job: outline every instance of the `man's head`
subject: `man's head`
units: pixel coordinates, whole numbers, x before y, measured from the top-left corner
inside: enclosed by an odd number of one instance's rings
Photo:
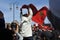
[[[22,9],[27,9],[28,12],[29,8],[28,10],[29,6],[27,5],[23,5],[20,9],[21,13],[22,13]],[[21,15],[27,17],[31,14],[29,12]]]
[[[13,22],[11,24],[11,28],[14,32],[17,28],[17,24]]]

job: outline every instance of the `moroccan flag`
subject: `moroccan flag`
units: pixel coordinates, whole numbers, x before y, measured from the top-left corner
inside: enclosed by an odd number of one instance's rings
[[[48,9],[46,8],[48,7],[43,7],[38,11],[37,12],[32,18],[32,20],[40,25],[42,25],[44,22],[44,20],[47,15],[48,14],[46,14]]]

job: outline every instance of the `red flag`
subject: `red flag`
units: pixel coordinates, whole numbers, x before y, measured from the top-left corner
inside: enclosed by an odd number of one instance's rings
[[[47,14],[46,13],[48,9],[46,8],[48,7],[44,7],[42,8],[38,11],[37,12],[32,18],[32,20],[40,25],[42,25],[44,22],[44,20]]]

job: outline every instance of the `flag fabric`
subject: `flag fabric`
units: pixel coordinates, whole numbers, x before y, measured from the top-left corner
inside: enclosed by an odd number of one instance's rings
[[[48,9],[46,8],[48,7],[43,6],[45,7],[43,7],[38,11],[37,12],[32,18],[32,20],[40,25],[42,25],[44,22],[44,20],[47,15],[48,14],[46,14]]]

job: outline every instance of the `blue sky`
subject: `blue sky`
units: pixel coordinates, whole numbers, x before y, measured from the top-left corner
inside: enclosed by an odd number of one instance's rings
[[[11,6],[14,2],[16,7],[17,4],[19,8],[18,7],[18,10],[17,11],[15,7],[15,12],[14,11],[15,15],[15,20],[18,20],[20,23],[20,10],[19,9],[20,9],[22,5],[27,4],[27,5],[31,3],[35,5],[36,6],[38,10],[44,6],[47,6],[49,9],[49,0],[0,0],[0,10],[4,13],[5,21],[8,22],[12,22],[13,20],[13,12],[9,10],[11,9],[8,9],[11,7],[9,6],[13,7]],[[47,18],[45,22],[47,22],[48,24],[48,22]]]

